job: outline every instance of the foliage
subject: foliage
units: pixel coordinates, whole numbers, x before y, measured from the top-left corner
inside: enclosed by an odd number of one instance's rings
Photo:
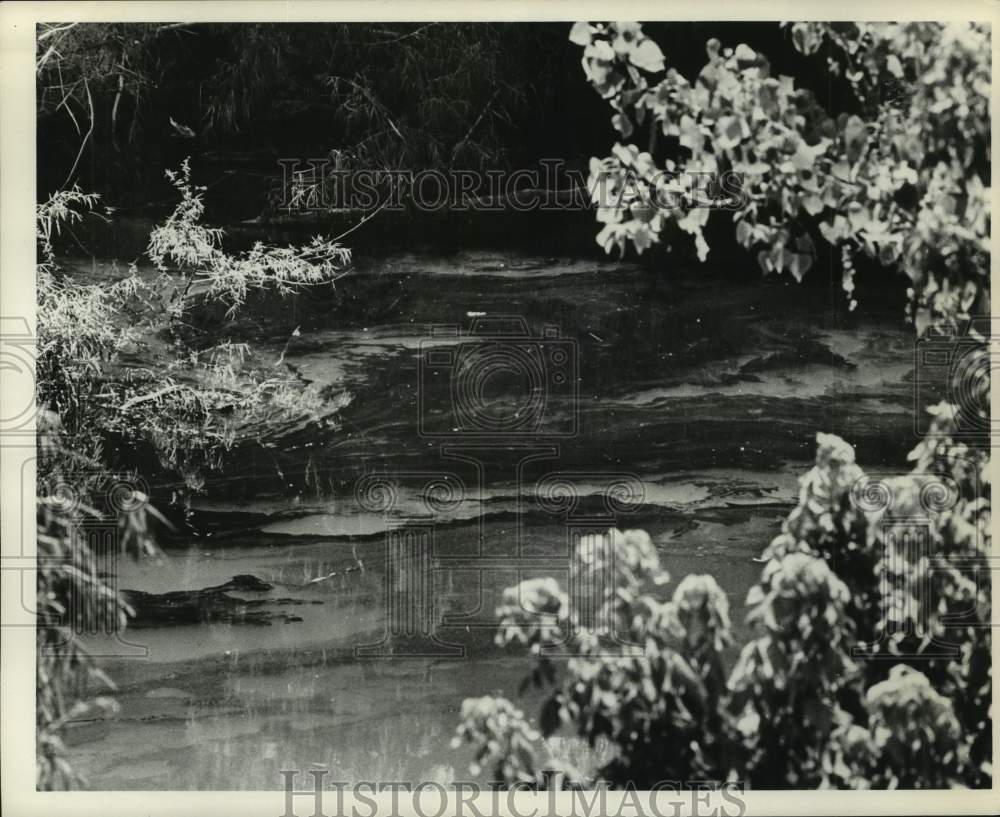
[[[744,44],[725,49],[716,38],[707,43],[708,62],[693,83],[667,65],[661,52],[636,23],[577,24],[570,38],[584,48],[583,65],[589,81],[615,111],[612,120],[622,139],[607,159],[592,159],[590,184],[602,228],[596,239],[606,251],[632,244],[640,253],[658,240],[672,244],[680,232],[692,236],[702,261],[710,251],[704,232],[712,208],[731,212],[738,243],[755,253],[764,274],[788,272],[799,281],[817,260],[817,242],[826,242],[842,259],[843,285],[853,309],[854,275],[859,257],[904,272],[910,279],[911,311],[921,333],[928,323],[966,318],[977,298],[989,302],[990,37],[988,28],[977,24],[849,24],[797,23],[790,28],[794,44],[807,56],[826,49],[831,67],[847,76],[857,96],[861,113],[827,113],[810,90],[798,87],[791,76],[772,77],[768,60]],[[646,133],[648,150],[627,141]]]
[[[876,482],[856,465],[852,448],[838,437],[820,433],[815,467],[800,480],[799,502],[765,552],[761,577],[748,594],[749,620],[756,632],[726,676],[724,652],[731,639],[727,598],[711,576],[687,576],[667,601],[657,589],[669,580],[646,533],[637,530],[582,539],[573,563],[573,583],[611,567],[614,581],[591,583],[603,626],[583,625],[567,595],[553,579],[532,579],[504,592],[498,643],[529,644],[538,664],[529,679],[549,692],[537,721],[542,737],[569,728],[592,745],[609,740],[614,755],[597,773],[607,783],[645,788],[664,780],[741,780],[756,788],[880,788],[988,785],[991,778],[989,535],[988,455],[955,441],[952,416],[940,406],[932,430],[910,455],[916,465],[910,474]],[[495,705],[481,700],[467,703],[457,735],[491,760],[494,779],[508,785],[530,779],[542,788],[557,770],[565,787],[594,783],[567,764],[541,764],[528,745],[533,727],[525,720],[482,717]],[[516,756],[507,730],[516,722]],[[573,655],[557,670],[555,656]]]
[[[484,764],[492,763],[492,778],[516,783],[532,783],[534,779],[535,752],[533,744],[539,737],[538,733],[527,724],[522,712],[505,699],[486,696],[476,699],[467,699],[463,702],[461,714],[462,722],[452,743],[456,747],[467,741],[478,746],[476,760],[469,766],[473,774],[478,775]]]
[[[152,83],[150,75],[157,62],[153,45],[156,39],[167,34],[173,27],[154,24],[87,24],[75,22],[39,24],[37,35],[36,69],[39,79],[38,114],[44,116],[62,109],[77,123],[77,133],[84,134],[78,120],[90,121],[93,125],[94,96],[106,90],[117,94],[111,107],[111,116],[116,119],[124,96],[136,102]],[[134,132],[139,123],[133,118],[129,130]]]
[[[102,571],[109,553],[95,554],[87,536],[88,527],[112,527],[114,548],[136,556],[156,554],[149,528],[149,517],[158,515],[133,479],[113,477],[99,461],[85,459],[60,440],[57,416],[48,412],[42,416],[39,431],[42,452],[37,505],[37,606],[38,624],[36,646],[36,783],[42,790],[79,788],[85,782],[67,763],[61,733],[67,722],[86,716],[117,711],[113,697],[95,694],[95,689],[113,693],[115,686],[80,642],[80,633],[122,630],[131,610],[107,583]]]
[[[554,58],[553,49],[538,45],[558,40],[557,31],[538,25],[531,27],[501,24],[360,22],[316,24],[51,23],[38,27],[37,102],[40,132],[54,152],[74,146],[50,184],[61,189],[82,175],[87,186],[108,193],[119,187],[114,203],[133,201],[136,177],[155,185],[158,179],[144,176],[150,164],[172,164],[179,140],[189,140],[202,153],[267,155],[269,165],[279,156],[321,157],[328,154],[337,166],[381,169],[484,168],[507,166],[512,149],[534,135],[523,125],[527,110],[544,111],[558,91],[537,79]],[[86,157],[97,157],[102,173],[93,174]]]
[[[83,193],[75,188],[55,194],[35,209],[38,238],[36,383],[39,391],[38,402],[58,418],[62,443],[69,449],[98,457],[98,444],[84,416],[99,404],[103,386],[99,373],[135,338],[132,328],[117,319],[123,304],[135,296],[141,285],[133,270],[123,278],[106,286],[81,284],[66,280],[56,260],[53,243],[63,228],[79,222],[96,206],[99,196]]]
[[[725,648],[731,639],[727,598],[710,576],[687,576],[668,601],[655,589],[669,580],[646,533],[635,530],[582,540],[575,554],[570,585],[588,588],[600,610],[595,619],[577,616],[574,598],[551,579],[534,579],[504,592],[498,642],[529,644],[538,664],[527,680],[549,691],[537,720],[542,737],[569,729],[593,745],[609,741],[613,755],[594,775],[614,785],[647,788],[665,780],[740,780],[755,788],[871,788],[989,786],[992,778],[989,452],[962,441],[956,406],[934,405],[930,430],[909,456],[915,467],[905,476],[873,480],[856,464],[854,450],[838,436],[819,433],[815,467],[801,479],[798,502],[762,556],[764,566],[746,601],[754,633],[726,674]],[[808,55],[826,46],[831,69],[844,73],[859,99],[859,111],[833,119],[789,77],[771,78],[767,60],[745,45],[724,50],[717,40],[708,41],[709,62],[693,84],[665,64],[664,55],[636,23],[577,24],[569,38],[582,47],[587,79],[615,110],[612,122],[626,141],[645,127],[650,149],[617,143],[609,159],[592,161],[591,185],[605,250],[631,243],[640,251],[681,231],[693,235],[700,258],[707,256],[708,206],[725,195],[743,246],[765,245],[757,257],[765,272],[787,270],[800,280],[816,258],[818,240],[832,244],[843,256],[845,290],[852,293],[855,255],[900,268],[913,280],[911,308],[920,334],[928,323],[957,326],[988,299],[989,33],[980,26],[797,23],[790,30],[797,48]],[[490,705],[479,700],[457,733],[492,758],[495,780],[549,786],[549,771],[523,746],[515,763],[498,756],[509,745],[498,720],[467,721]],[[591,785],[595,779],[563,767],[563,786]],[[738,174],[739,187],[726,185],[729,172]],[[522,742],[532,726],[518,721]]]
[[[144,278],[133,264],[120,279],[102,285],[81,283],[59,266],[52,243],[61,230],[82,220],[99,199],[74,188],[56,194],[38,207],[38,343],[36,367],[37,401],[40,408],[38,474],[38,574],[37,773],[39,788],[75,788],[83,783],[66,762],[60,731],[67,722],[96,709],[113,710],[113,699],[94,695],[94,688],[115,688],[78,640],[80,632],[121,630],[130,611],[102,576],[106,554],[96,554],[85,532],[98,523],[113,530],[115,549],[138,556],[154,554],[151,519],[167,522],[150,503],[137,474],[116,472],[120,464],[108,447],[110,439],[148,446],[195,491],[200,487],[206,471],[219,466],[223,452],[264,422],[283,417],[315,416],[319,398],[277,364],[253,365],[249,346],[228,341],[195,348],[186,341],[180,325],[201,298],[224,302],[231,317],[252,291],[269,290],[284,295],[309,285],[333,282],[350,258],[349,250],[319,237],[305,248],[271,248],[258,245],[244,256],[229,256],[221,248],[222,231],[202,226],[203,204],[185,161],[179,174],[170,174],[182,198],[171,218],[152,232],[148,253],[160,271]],[[171,353],[142,365],[137,349],[165,344]]]
[[[93,207],[97,198],[74,189],[60,193],[36,208],[40,256],[37,283],[38,331],[36,374],[39,406],[37,476],[37,571],[38,627],[36,645],[36,784],[43,789],[77,788],[84,782],[67,763],[60,733],[66,722],[96,711],[115,711],[114,699],[93,693],[94,687],[113,692],[114,686],[81,644],[78,633],[123,627],[129,608],[105,582],[100,563],[86,538],[87,525],[112,519],[116,547],[134,555],[155,553],[147,516],[157,514],[133,479],[115,477],[102,461],[103,445],[94,432],[92,406],[100,405],[100,372],[132,339],[128,330],[114,324],[121,301],[136,291],[134,275],[105,288],[71,283],[61,280],[51,241],[64,224],[79,221],[83,216],[74,206]]]
[[[380,168],[424,168],[449,166],[454,162],[473,167],[495,164],[502,154],[513,111],[523,104],[523,92],[511,77],[527,70],[515,60],[510,47],[525,36],[506,26],[441,23],[398,25],[360,23],[304,26],[236,25],[210,27],[221,39],[213,71],[202,84],[205,126],[216,131],[245,128],[276,109],[283,116],[300,114],[312,108],[324,115],[337,132],[335,154],[344,164]]]
[[[305,247],[271,248],[258,241],[249,252],[239,256],[227,254],[220,248],[222,229],[205,227],[201,222],[204,212],[202,194],[206,188],[191,185],[189,160],[184,160],[179,174],[169,170],[167,176],[181,195],[181,200],[166,222],[152,230],[147,253],[158,269],[165,271],[168,264],[187,271],[188,283],[180,297],[186,296],[192,285],[200,280],[207,283],[207,296],[228,303],[230,317],[236,313],[251,291],[272,289],[281,295],[291,294],[306,286],[333,283],[351,259],[350,250],[336,242],[317,236]]]
[[[53,241],[61,234],[63,224],[69,225],[82,221],[83,213],[76,209],[79,205],[86,210],[92,210],[101,198],[95,193],[84,193],[75,184],[71,189],[58,191],[45,202],[36,207],[36,222],[40,257],[39,266],[46,271],[51,271],[55,265]]]
[[[332,285],[350,261],[350,250],[318,236],[306,247],[267,247],[259,243],[244,255],[227,254],[221,247],[223,231],[203,225],[202,189],[191,185],[189,164],[185,161],[179,173],[168,172],[181,197],[173,213],[151,232],[148,254],[160,272],[155,278],[141,277],[133,265],[121,279],[109,284],[82,284],[57,270],[52,253],[50,223],[71,222],[83,216],[72,204],[92,205],[96,200],[60,194],[39,207],[40,241],[43,257],[38,276],[39,329],[38,378],[40,403],[59,415],[63,429],[78,446],[100,458],[93,446],[110,432],[132,442],[152,444],[164,465],[178,472],[192,488],[198,486],[205,470],[218,466],[220,454],[247,430],[271,417],[292,416],[317,409],[317,397],[279,363],[253,365],[247,345],[228,341],[195,347],[182,334],[187,312],[204,300],[224,302],[229,318],[235,315],[251,292],[269,291],[284,296],[318,284]],[[167,341],[172,351],[162,363],[152,366],[123,362],[123,352]]]

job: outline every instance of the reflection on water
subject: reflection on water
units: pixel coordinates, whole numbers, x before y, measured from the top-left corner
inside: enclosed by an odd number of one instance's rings
[[[118,586],[154,595],[221,587],[238,575],[259,581],[227,595],[226,619],[132,629],[128,639],[149,649],[146,659],[111,661],[122,710],[113,719],[74,724],[68,736],[73,762],[97,789],[274,789],[283,786],[280,769],[326,768],[340,781],[468,779],[468,754],[449,746],[463,697],[495,693],[515,698],[529,658],[496,651],[489,618],[503,588],[525,577],[564,574],[574,530],[607,524],[648,530],[675,582],[688,573],[711,571],[730,595],[738,628],[742,601],[760,566],[752,560],[777,530],[795,495],[797,477],[809,466],[816,430],[839,433],[854,444],[869,471],[901,467],[912,426],[908,332],[891,317],[843,316],[839,306],[803,289],[713,282],[710,277],[665,283],[630,265],[468,253],[442,260],[405,256],[385,260],[341,284],[391,293],[377,308],[355,315],[302,298],[263,328],[262,354],[278,358],[293,327],[302,327],[284,358],[305,386],[322,395],[335,422],[294,429],[281,438],[236,449],[195,508],[189,537],[158,563],[122,564]],[[434,323],[469,327],[470,315],[518,317],[538,344],[517,339],[518,352],[499,359],[505,374],[456,391],[471,339],[430,333]],[[482,414],[459,412],[455,400],[482,398]],[[496,433],[489,439],[462,436],[477,421]],[[237,623],[243,607],[256,612],[270,624]],[[425,628],[423,654],[399,656]],[[426,369],[428,349],[453,352]],[[531,693],[517,700],[527,714],[538,710]],[[425,554],[426,564],[399,562],[406,553]],[[556,328],[561,347],[546,342],[545,327]],[[519,360],[537,372],[507,372]],[[426,598],[416,607],[410,600],[417,586]],[[544,380],[572,373],[571,383]],[[568,417],[578,432],[565,438]]]

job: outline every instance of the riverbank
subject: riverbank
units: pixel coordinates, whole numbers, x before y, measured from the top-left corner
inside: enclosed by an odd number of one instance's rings
[[[816,431],[838,433],[857,447],[859,460],[870,474],[901,472],[913,440],[912,334],[895,309],[864,302],[857,314],[844,311],[839,293],[691,267],[654,276],[643,266],[569,255],[467,250],[456,253],[364,255],[337,288],[255,305],[229,324],[210,308],[196,313],[197,325],[217,338],[251,339],[261,360],[283,360],[322,401],[319,420],[239,443],[188,506],[170,506],[170,475],[155,479],[152,498],[178,529],[163,539],[164,561],[121,564],[119,588],[189,601],[205,591],[226,615],[133,629],[125,637],[146,652],[138,659],[108,659],[123,709],[115,719],[73,725],[68,734],[72,761],[96,788],[281,788],[280,769],[325,766],[339,779],[463,779],[468,757],[448,747],[462,698],[491,693],[516,698],[527,660],[495,649],[488,619],[504,587],[537,574],[564,578],[572,531],[597,524],[648,530],[675,584],[689,573],[712,572],[728,595],[739,641],[744,634],[742,602],[760,567],[754,560],[779,529],[813,457]],[[428,533],[426,575],[433,603],[426,634],[438,638],[428,655],[375,656],[400,626],[390,545],[409,529]],[[545,380],[544,402],[532,404],[517,371],[472,394],[454,390],[460,357],[497,347],[507,362],[573,377],[567,381]],[[538,411],[529,433],[488,440],[454,433],[464,400],[481,398],[486,405]],[[481,320],[502,319],[528,335],[465,334]],[[557,349],[569,356],[553,370],[534,350]],[[430,352],[452,352],[451,362],[428,366]],[[560,504],[556,483],[565,484],[576,503]],[[460,336],[434,333],[441,324],[460,327]],[[531,696],[519,699],[527,713],[537,711]],[[382,478],[383,493],[371,490],[373,477]]]

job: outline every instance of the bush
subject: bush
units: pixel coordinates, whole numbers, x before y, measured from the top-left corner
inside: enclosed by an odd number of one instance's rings
[[[654,242],[674,243],[681,233],[692,236],[702,261],[710,253],[704,232],[711,206],[731,211],[737,242],[755,254],[764,273],[789,273],[799,281],[815,263],[818,242],[827,242],[842,259],[843,286],[852,307],[856,261],[860,255],[909,277],[911,312],[920,334],[930,323],[966,319],[976,302],[989,303],[990,39],[988,27],[976,24],[794,24],[790,29],[794,45],[807,56],[826,50],[831,70],[849,78],[859,112],[833,115],[822,108],[810,90],[797,87],[792,76],[772,77],[768,60],[744,44],[726,48],[715,38],[706,43],[708,62],[693,83],[666,64],[663,54],[637,23],[575,24],[570,39],[584,47],[583,66],[592,85],[615,111],[612,121],[622,138],[607,159],[592,159],[590,185],[603,226],[596,240],[607,252],[631,244],[640,253]],[[645,149],[631,141],[643,136]]]
[[[37,501],[39,619],[36,687],[37,783],[41,789],[76,788],[84,783],[67,763],[60,733],[66,722],[96,709],[114,709],[113,699],[94,690],[113,691],[114,686],[80,642],[78,632],[123,629],[131,611],[98,571],[104,566],[84,536],[88,521],[113,519],[117,532],[116,549],[137,556],[155,554],[151,520],[167,521],[150,503],[137,474],[122,471],[118,455],[107,446],[113,439],[150,446],[164,466],[180,475],[191,492],[199,489],[207,471],[220,465],[223,453],[237,440],[255,432],[261,420],[314,415],[319,399],[280,365],[249,365],[249,347],[227,341],[198,348],[186,342],[181,324],[196,297],[222,301],[233,316],[251,291],[268,290],[284,295],[314,284],[333,284],[351,258],[348,249],[319,237],[306,247],[272,248],[259,244],[242,257],[221,250],[222,231],[202,226],[202,190],[192,185],[187,161],[178,174],[168,173],[182,199],[172,215],[151,234],[148,254],[160,270],[152,279],[131,266],[119,280],[101,285],[81,284],[59,267],[52,244],[62,228],[80,221],[97,205],[99,197],[73,189],[57,193],[38,207],[38,347],[36,367],[37,403],[40,408]],[[131,355],[139,343],[165,344],[170,353],[139,366]]]
[[[549,691],[538,718],[541,738],[570,730],[593,747],[610,747],[611,758],[592,772],[538,756],[524,717],[479,717],[483,713],[515,711],[509,703],[481,700],[465,709],[457,739],[471,742],[500,784],[582,787],[599,781],[644,789],[666,780],[740,781],[754,788],[912,788],[991,785],[990,520],[989,454],[960,440],[956,406],[933,406],[931,429],[910,455],[911,473],[882,481],[865,476],[850,445],[832,434],[818,434],[815,467],[801,479],[798,503],[763,554],[764,568],[746,600],[755,634],[726,674],[724,650],[731,639],[727,598],[711,576],[687,576],[668,601],[657,588],[670,581],[647,534],[629,530],[583,541],[574,556],[573,576],[596,594],[598,627],[581,620],[554,579],[536,579],[504,592],[498,643],[524,642],[538,658],[529,681]],[[910,311],[920,335],[929,325],[959,327],[989,301],[989,32],[980,25],[803,23],[789,27],[794,43],[805,55],[827,49],[830,71],[843,72],[856,92],[859,112],[832,118],[791,77],[771,77],[767,59],[745,45],[725,49],[714,39],[707,44],[709,61],[693,84],[667,65],[664,56],[637,23],[575,24],[569,38],[582,47],[587,79],[615,110],[612,121],[624,141],[645,134],[650,148],[619,142],[608,159],[591,161],[591,182],[603,248],[644,248],[690,234],[703,261],[709,251],[704,231],[711,203],[726,195],[740,245],[755,249],[764,272],[789,272],[800,281],[814,262],[818,241],[830,243],[842,257],[844,290],[851,296],[857,254],[902,271],[912,280]],[[610,572],[611,582],[593,581],[593,570]],[[557,667],[556,655],[574,654]]]
[[[815,467],[801,479],[799,502],[763,555],[766,565],[746,600],[756,633],[726,676],[723,652],[731,640],[727,598],[711,576],[686,576],[668,601],[658,589],[670,581],[647,534],[631,530],[583,540],[572,566],[575,583],[597,588],[600,628],[581,626],[564,591],[551,579],[534,579],[505,591],[497,642],[528,644],[538,663],[529,681],[550,691],[537,720],[542,738],[570,729],[594,748],[610,743],[613,756],[596,774],[611,785],[646,788],[665,780],[739,780],[756,788],[985,786],[991,779],[989,532],[988,456],[953,441],[948,420],[938,420],[928,438],[912,452],[917,465],[908,476],[871,481],[854,461],[854,450],[836,435],[819,434]],[[538,761],[533,729],[508,701],[465,703],[458,738],[476,746],[478,767],[489,765],[497,782],[537,785],[586,786],[596,781],[567,763]],[[615,581],[587,585],[585,576],[612,565]],[[568,648],[574,655],[560,668],[556,661]]]

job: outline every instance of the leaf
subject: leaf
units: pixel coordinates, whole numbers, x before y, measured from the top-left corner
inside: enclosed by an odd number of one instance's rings
[[[887,58],[886,65],[887,70],[896,78],[903,78],[903,67],[898,57],[894,54],[890,54]]]
[[[600,94],[605,97],[611,97],[623,87],[626,81],[625,76],[620,72],[616,70],[610,70],[606,75],[604,81],[597,84],[597,89]]]
[[[757,59],[757,55],[755,51],[747,45],[740,43],[735,50],[735,57],[740,68],[744,68],[755,63]]]
[[[846,219],[837,214],[832,222],[820,222],[819,229],[824,238],[831,244],[837,244],[848,235],[848,225]]]
[[[648,226],[644,223],[641,223],[632,236],[633,243],[639,255],[654,242],[654,237]]]
[[[745,136],[749,135],[749,129],[741,116],[734,115],[721,117],[718,121],[716,129],[717,133],[716,144],[724,150],[730,150],[736,147]]]
[[[750,737],[756,735],[759,730],[760,724],[760,717],[756,710],[748,707],[743,714],[738,720],[736,724],[737,729],[745,736]]]
[[[807,271],[812,267],[813,259],[811,255],[799,253],[792,253],[788,266],[791,273],[797,282],[801,282]]]
[[[821,198],[817,194],[812,194],[802,198],[802,205],[809,214],[814,216],[821,212],[824,208],[824,204]]]
[[[650,153],[644,151],[637,154],[634,161],[634,168],[637,175],[643,178],[649,178],[650,174],[656,170],[656,165]]]
[[[844,137],[846,151],[849,159],[853,163],[860,156],[864,149],[867,139],[867,130],[862,119],[856,115],[852,115],[848,119],[845,126]]]
[[[710,249],[708,244],[704,237],[703,233],[699,230],[695,235],[696,253],[700,262],[704,263],[707,259]]]
[[[612,116],[612,124],[621,134],[623,138],[628,138],[633,133],[634,129],[630,119],[626,114],[617,113]]]
[[[785,251],[784,247],[779,245],[771,249],[769,256],[772,268],[779,272],[783,270],[791,254]]]
[[[641,26],[638,22],[632,21],[630,22],[615,22],[609,26],[609,30],[612,35],[612,45],[617,54],[624,56],[635,49],[638,44],[643,38]]]
[[[629,53],[629,61],[638,68],[653,73],[665,70],[664,56],[658,45],[652,39],[645,39],[640,42],[636,48]]]
[[[607,254],[611,253],[616,237],[615,225],[611,224],[607,224],[598,234],[595,239],[599,246],[601,246]]]
[[[680,144],[685,147],[689,148],[696,157],[702,152],[704,144],[704,137],[696,121],[690,116],[685,114],[681,119],[680,124]]]
[[[850,227],[855,233],[860,233],[870,224],[870,214],[859,202],[851,202],[847,210],[847,216]]]
[[[586,46],[591,45],[592,37],[589,22],[577,22],[573,25],[569,36],[569,40],[577,45]]]
[[[751,245],[753,238],[753,229],[746,221],[741,221],[737,224],[736,231],[736,238],[739,244],[747,249]]]
[[[791,155],[790,160],[794,167],[801,170],[810,170],[814,168],[817,155],[826,149],[826,145],[822,143],[813,148],[807,145],[805,141],[800,139],[796,148],[795,152]]]
[[[776,120],[780,117],[781,108],[778,97],[780,85],[775,81],[772,80],[767,83],[762,85],[759,90],[759,115],[755,114],[755,118],[770,118]]]
[[[612,148],[613,155],[624,165],[631,165],[638,155],[638,148],[633,145],[623,145],[616,143]]]
[[[585,48],[584,56],[605,62],[610,63],[615,60],[615,53],[611,45],[605,40],[599,40],[592,43]]]

